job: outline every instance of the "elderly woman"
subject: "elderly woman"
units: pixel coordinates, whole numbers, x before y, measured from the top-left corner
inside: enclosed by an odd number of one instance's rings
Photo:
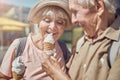
[[[72,56],[68,63],[68,67],[69,69],[68,74],[69,76],[59,69],[59,67],[55,67],[52,63],[52,66],[49,64],[47,63],[51,63],[48,60],[43,63],[44,68],[46,69],[47,73],[51,73],[55,75],[51,76],[55,79],[53,80],[120,80],[120,52],[118,52],[120,48],[117,49],[117,51],[114,50],[118,46],[114,46],[114,49],[112,48],[110,48],[113,44],[111,43],[116,42],[118,42],[120,38],[120,28],[119,30],[120,24],[120,16],[116,14],[117,4],[117,0],[69,0],[69,7],[72,12],[72,23],[78,24],[82,27],[83,27],[84,32],[84,36],[80,39],[79,39],[77,44],[76,51]],[[112,65],[111,63],[109,66],[109,55],[113,55],[115,58]],[[112,53],[109,54],[110,49],[112,49],[113,49],[113,50]],[[51,61],[55,61],[50,58],[47,58]],[[59,65],[56,60],[54,63],[58,65]],[[51,70],[51,66],[52,68],[53,66],[55,70]],[[114,55],[118,53],[118,55],[114,56]],[[118,45],[119,46],[120,46],[119,42]],[[47,55],[42,55],[45,56]],[[110,66],[111,64],[111,68]]]
[[[15,78],[15,80],[20,80],[21,76],[22,76],[24,80],[51,80],[53,79],[49,77],[43,69],[41,65],[41,61],[42,61],[41,55],[46,53],[50,53],[52,51],[48,52],[43,51],[46,49],[43,45],[44,45],[44,40],[47,36],[51,34],[55,43],[53,43],[54,47],[51,57],[55,58],[60,64],[60,68],[65,72],[66,70],[65,65],[65,61],[63,56],[63,52],[60,45],[59,45],[57,40],[60,38],[63,33],[65,29],[70,29],[71,23],[71,14],[69,10],[68,1],[69,0],[40,0],[40,2],[35,5],[31,10],[29,14],[28,19],[30,22],[34,24],[34,23],[40,25],[38,26],[39,32],[37,33],[30,33],[27,39],[26,45],[24,50],[21,54],[18,59],[15,59],[15,57],[14,56],[19,43],[19,39],[17,39],[14,41],[13,42],[9,48],[4,58],[0,68],[0,80],[3,79],[7,80],[10,79]],[[18,72],[22,69],[21,68],[26,70],[22,71],[25,73],[17,74],[17,73]],[[12,64],[12,62],[22,62],[20,63],[16,63]],[[18,69],[18,71],[16,72],[15,71],[17,67]],[[51,39],[50,36],[47,40]],[[50,46],[46,48],[50,48],[49,49],[53,46],[50,47]],[[15,70],[13,67],[15,66],[16,66]],[[15,65],[19,65],[21,66],[17,66]],[[14,61],[13,61],[14,59],[16,60]],[[67,57],[69,56],[68,54]],[[12,72],[13,70],[14,72]],[[67,49],[66,50],[67,52]],[[24,66],[26,67],[23,67]]]

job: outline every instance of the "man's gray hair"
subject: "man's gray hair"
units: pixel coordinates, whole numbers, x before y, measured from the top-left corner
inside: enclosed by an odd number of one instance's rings
[[[103,0],[105,4],[106,8],[107,6],[108,11],[114,14],[116,13],[117,6],[118,2],[118,0]],[[95,6],[95,0],[78,0],[78,3],[82,5],[84,6],[82,7],[89,8],[93,6]]]

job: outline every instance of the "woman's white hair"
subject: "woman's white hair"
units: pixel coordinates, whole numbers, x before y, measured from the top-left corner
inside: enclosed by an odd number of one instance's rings
[[[106,8],[107,6],[108,11],[114,14],[116,13],[117,6],[118,2],[118,0],[103,0],[105,4]],[[89,8],[95,5],[95,1],[97,0],[78,0],[78,3],[83,5],[83,7],[88,8]]]

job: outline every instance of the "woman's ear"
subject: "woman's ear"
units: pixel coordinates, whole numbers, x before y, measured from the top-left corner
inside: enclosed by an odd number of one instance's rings
[[[96,3],[97,7],[96,5],[97,9],[97,14],[100,16],[104,13],[105,9],[105,5],[103,1],[104,0],[96,0]]]

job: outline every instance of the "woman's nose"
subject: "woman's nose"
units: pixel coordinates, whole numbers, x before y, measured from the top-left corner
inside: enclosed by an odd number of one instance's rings
[[[56,30],[56,24],[53,20],[53,22],[51,22],[49,27],[53,30]]]

